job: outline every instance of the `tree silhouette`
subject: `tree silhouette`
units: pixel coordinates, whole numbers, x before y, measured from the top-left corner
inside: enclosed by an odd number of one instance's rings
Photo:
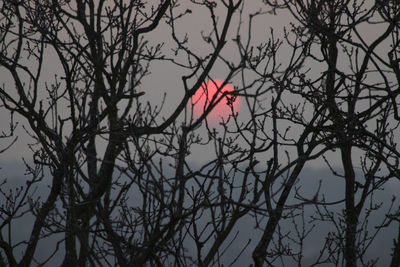
[[[0,5],[0,75],[6,79],[0,89],[1,111],[10,117],[7,130],[2,133],[2,153],[6,154],[16,142],[25,142],[29,159],[24,156],[26,184],[6,190],[7,179],[0,186],[0,266],[42,266],[56,262],[65,266],[209,266],[234,265],[246,257],[256,266],[303,265],[311,234],[319,231],[326,222],[335,229],[328,232],[312,262],[313,266],[326,263],[345,266],[370,266],[379,263],[368,255],[368,250],[382,231],[398,222],[398,204],[394,198],[384,218],[372,228],[369,219],[375,211],[383,209],[376,192],[386,188],[388,181],[399,179],[398,124],[400,6],[396,1],[318,0],[244,1],[240,0],[86,1],[5,0]],[[322,179],[317,191],[304,195],[300,187],[306,166],[319,160],[326,163],[343,188],[332,200],[326,200],[324,188],[327,179]],[[194,117],[193,95],[204,87],[205,81],[223,82],[199,115]],[[283,14],[293,22],[286,28],[265,30],[265,18]],[[232,114],[215,124],[208,117],[217,105],[229,105]],[[21,242],[15,240],[13,227],[24,221],[30,235]],[[394,241],[391,266],[400,265],[400,236]],[[39,257],[38,246],[46,241],[53,244],[45,258]],[[255,234],[244,243],[240,234],[249,230],[239,226],[245,221]],[[164,82],[155,70],[161,67],[166,75],[175,79],[174,85]],[[48,183],[48,191],[38,194],[35,188]],[[222,90],[227,83],[235,85],[235,92]],[[200,32],[187,28],[200,20]],[[241,107],[236,111],[232,102],[239,99]],[[371,27],[381,29],[372,34]]]

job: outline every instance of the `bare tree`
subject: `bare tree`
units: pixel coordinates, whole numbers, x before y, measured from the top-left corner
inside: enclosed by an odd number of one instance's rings
[[[246,255],[251,256],[255,266],[302,263],[308,236],[319,228],[319,222],[330,221],[337,231],[330,233],[314,264],[329,263],[349,266],[373,264],[364,255],[380,230],[398,221],[394,206],[371,237],[366,219],[377,207],[372,196],[391,178],[399,177],[397,148],[395,142],[398,117],[396,98],[400,79],[398,53],[399,5],[393,1],[377,1],[371,5],[354,1],[264,1],[263,8],[250,13],[245,10],[255,2],[237,0],[205,1],[83,1],[5,0],[0,5],[0,65],[2,74],[12,80],[0,86],[1,110],[10,114],[9,131],[2,134],[4,152],[16,142],[18,128],[25,130],[33,159],[24,161],[29,178],[24,186],[5,191],[1,183],[0,232],[0,265],[20,266],[45,265],[61,257],[62,266],[212,266],[233,265]],[[345,194],[328,203],[320,189],[305,197],[296,186],[307,163],[323,158],[334,173],[345,181]],[[274,30],[258,32],[265,16],[272,16],[282,10],[297,20],[277,38]],[[223,82],[216,93],[210,95],[200,114],[194,114],[194,95],[198,90],[208,93],[206,81],[214,82],[216,68],[223,69]],[[166,66],[169,75],[179,80],[179,88],[168,88],[165,92],[147,88],[146,82],[159,78],[152,72],[159,66]],[[32,219],[29,236],[21,242],[15,242],[12,233],[16,223]],[[229,117],[223,117],[218,125],[208,120],[211,111],[218,105],[228,105],[232,111]],[[206,23],[201,33],[184,32],[185,24],[201,13]],[[257,236],[239,244],[242,221],[250,222]],[[375,24],[386,27],[374,40],[367,40],[361,27]],[[38,244],[52,237],[54,246],[45,259],[37,257]],[[341,162],[340,171],[330,162],[329,153],[339,151]],[[208,150],[205,161],[192,163],[199,147]],[[47,195],[35,195],[35,187],[50,181]],[[398,239],[394,247],[392,266],[397,266],[400,253]],[[360,154],[361,175],[355,172],[354,151]],[[344,204],[344,213],[332,214],[331,206]],[[229,82],[235,85],[235,91],[222,90]],[[310,218],[304,209],[315,206],[315,212]],[[178,98],[171,109],[167,97]],[[294,224],[288,233],[285,228],[287,221]],[[235,109],[235,101],[241,101],[240,111]],[[316,226],[307,226],[307,218]],[[194,38],[201,35],[201,44]]]
[[[324,146],[332,150],[338,150],[341,162],[339,169],[326,160],[334,175],[344,179],[345,183],[344,202],[345,206],[343,214],[337,217],[332,215],[327,204],[315,201],[316,205],[324,206],[324,211],[318,210],[318,220],[331,220],[338,230],[334,238],[327,238],[327,245],[321,252],[321,256],[316,263],[330,262],[338,265],[355,266],[359,264],[370,266],[374,261],[368,262],[363,256],[376,235],[375,230],[370,236],[366,224],[370,212],[378,208],[373,199],[373,193],[380,188],[392,177],[398,177],[398,155],[395,138],[398,127],[398,105],[396,99],[399,93],[398,37],[400,12],[398,3],[393,1],[375,1],[371,3],[360,1],[322,1],[267,1],[272,7],[288,9],[296,21],[291,30],[297,38],[293,46],[308,47],[304,54],[306,64],[289,80],[293,81],[288,86],[292,93],[300,95],[314,113],[324,112],[325,123],[311,130],[324,137]],[[372,35],[367,29],[373,25],[379,25],[381,30]],[[313,66],[323,69],[320,73],[316,73]],[[360,156],[360,162],[356,163],[355,153]],[[367,207],[368,199],[372,200]],[[357,173],[358,165],[361,173]]]

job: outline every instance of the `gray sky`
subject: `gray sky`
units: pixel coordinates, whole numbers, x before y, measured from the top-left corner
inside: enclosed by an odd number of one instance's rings
[[[163,94],[167,94],[165,105],[163,111],[166,117],[172,112],[181,99],[183,89],[181,76],[189,73],[166,62],[156,62],[151,69],[151,75],[144,79],[141,88],[146,93],[142,100],[154,103],[161,103]],[[16,144],[5,153],[0,154],[0,181],[6,177],[10,183],[6,186],[14,187],[24,181],[24,169],[21,163],[21,157],[30,162],[32,153],[27,148],[27,144],[32,142],[25,132],[22,126],[27,123],[17,116],[16,120],[21,122],[16,132],[19,138]],[[340,179],[332,176],[322,160],[316,160],[307,164],[307,168],[301,175],[301,191],[306,195],[312,195],[316,187],[316,181],[322,179],[323,183],[322,192],[326,193],[327,198],[336,198],[343,195],[344,185]],[[206,11],[195,8],[194,14],[181,22],[178,29],[178,34],[188,33],[190,45],[196,53],[203,55],[209,52],[210,47],[205,44],[201,37],[201,31],[208,33],[211,25]],[[254,45],[264,41],[269,37],[269,28],[273,28],[278,36],[282,35],[282,27],[291,21],[287,13],[279,11],[276,16],[269,14],[262,15],[256,19],[252,34]],[[389,239],[396,235],[395,224],[385,230],[368,252],[371,257],[381,256],[380,266],[387,266],[392,243]],[[237,228],[241,233],[234,245],[235,247],[227,257],[227,262],[241,250],[241,245],[245,243],[247,239],[251,238],[255,240],[260,236],[260,232],[248,227],[248,216],[239,222]],[[304,267],[311,263],[310,259],[317,255],[324,237],[321,233],[331,230],[330,226],[321,224],[319,230],[310,236],[304,262]],[[45,60],[42,83],[51,83],[54,79],[54,75],[59,73],[59,63],[50,54]],[[198,148],[194,147],[187,161],[194,165],[200,165],[208,160],[210,152],[214,150],[211,146]],[[377,193],[376,198],[388,204],[393,194],[399,196],[400,182],[393,179],[384,190]],[[150,41],[168,40],[170,34],[165,28],[161,27],[149,35]],[[219,61],[211,71],[213,78],[224,79],[227,74],[227,68]],[[228,40],[227,48],[222,52],[227,58],[232,57],[232,61],[237,62],[237,51],[232,41]],[[15,229],[16,238],[24,239],[31,227],[28,223],[22,222]],[[247,1],[244,14],[253,13],[263,6],[259,1]],[[0,81],[7,87],[12,88],[13,84],[8,73],[4,68],[0,68]],[[340,158],[338,152],[330,152],[327,156],[332,165],[340,171]],[[0,112],[1,130],[8,130],[9,115],[5,112]],[[244,253],[239,265],[250,263],[251,249],[254,245],[254,241]],[[49,248],[54,245],[54,242],[44,242],[40,245],[38,254],[47,253]],[[381,221],[384,216],[384,212],[379,212],[371,219],[371,227]],[[373,30],[365,29],[366,35],[368,40],[379,34],[381,29],[377,28]],[[244,106],[239,116],[243,121],[249,116]],[[247,30],[247,15],[243,17],[242,34]],[[331,207],[333,211],[339,211],[344,208],[342,204]],[[46,191],[46,185],[39,185],[38,194]],[[279,57],[283,62],[287,61],[287,55],[284,51]],[[357,163],[361,154],[356,151],[353,157]],[[207,134],[204,127],[199,131],[203,135]],[[312,208],[307,208],[306,216],[310,215]],[[231,83],[239,82],[239,77],[235,77]],[[169,51],[169,43],[165,43],[165,50]],[[184,4],[181,9],[193,8]],[[235,37],[234,26],[230,36]],[[269,156],[258,160],[265,162]],[[312,75],[319,75],[319,68]],[[238,26],[238,17],[233,21]],[[296,128],[292,128],[293,134],[297,133]],[[346,68],[346,61],[341,67]],[[400,133],[396,137],[400,140]],[[293,101],[289,97],[287,101]]]

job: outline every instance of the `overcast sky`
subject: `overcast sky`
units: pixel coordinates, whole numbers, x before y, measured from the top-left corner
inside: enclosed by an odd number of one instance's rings
[[[165,92],[167,96],[163,113],[166,117],[172,112],[181,99],[183,89],[181,76],[186,74],[179,68],[164,62],[158,62],[152,66],[151,73],[143,82],[141,89],[146,92],[143,100],[161,104]],[[0,154],[0,181],[7,177],[8,183],[5,188],[11,188],[24,183],[25,179],[22,158],[30,162],[32,153],[26,146],[32,141],[25,132],[22,126],[27,123],[19,117],[15,118],[21,121],[16,133],[19,137],[15,145],[9,149],[6,153]],[[335,199],[339,196],[343,196],[344,184],[339,178],[333,176],[321,159],[308,163],[306,170],[300,176],[301,183],[297,185],[305,195],[313,195],[320,179],[324,182],[321,191],[325,193],[327,199]],[[205,45],[201,37],[201,31],[209,32],[210,24],[207,12],[184,4],[182,8],[194,8],[194,14],[183,21],[179,27],[179,34],[188,33],[190,44],[195,51],[200,54],[208,53],[210,48]],[[279,11],[276,16],[269,14],[264,15],[255,20],[253,31],[254,43],[266,41],[270,33],[270,28],[274,28],[278,36],[282,34],[282,27],[292,21],[287,13]],[[379,266],[388,266],[390,249],[393,243],[388,240],[398,234],[394,224],[383,231],[369,251],[370,257],[382,257]],[[371,228],[381,222],[388,204],[393,195],[399,196],[400,185],[398,181],[392,181],[381,191],[376,194],[376,198],[385,203],[385,208],[375,214],[370,220]],[[318,253],[326,232],[332,230],[331,226],[321,224],[319,230],[312,234],[309,239],[303,266],[309,265]],[[256,239],[260,236],[260,232],[248,227],[250,217],[244,217],[237,226],[240,234],[231,255],[226,256],[227,264],[241,249],[241,245],[245,243],[247,239],[252,238]],[[208,158],[210,151],[210,147],[194,147],[187,160],[195,166],[205,162]],[[45,59],[45,70],[43,74],[43,81],[49,82],[54,81],[54,74],[58,73],[59,64],[51,55]],[[30,231],[31,224],[22,221],[16,226],[14,234],[20,239],[24,239]],[[212,77],[218,79],[224,79],[227,74],[227,68],[220,62],[212,69]],[[156,31],[151,33],[150,41],[167,40],[170,33],[161,27]],[[264,6],[258,1],[246,1],[246,9],[243,14],[253,13]],[[13,87],[10,75],[4,68],[0,68],[0,81],[7,86]],[[245,251],[237,266],[243,266],[250,263],[253,242],[251,246]],[[328,158],[331,164],[340,170],[340,160],[338,152],[328,153]],[[48,254],[48,248],[54,246],[54,240],[42,242],[39,247],[39,254]],[[6,112],[0,112],[1,130],[8,130],[9,116]],[[230,41],[223,53],[228,56],[232,54],[232,61],[237,53],[236,49]],[[37,195],[43,194],[48,188],[43,184],[38,187]],[[343,203],[331,207],[333,211],[342,211]],[[243,31],[247,30],[247,16],[243,16]],[[306,208],[306,217],[310,216],[313,211],[311,206]],[[239,118],[245,120],[248,115],[244,109]],[[371,40],[377,31],[366,29],[366,33],[371,34]],[[285,63],[285,53],[279,57]],[[354,156],[357,161],[360,155],[355,152]],[[231,83],[235,84],[239,79],[234,79]],[[282,226],[291,224],[289,222],[284,222]],[[201,133],[206,134],[204,126]],[[169,49],[167,43],[164,49]],[[237,17],[234,22],[238,25]],[[259,159],[264,162],[268,159]],[[218,124],[213,126],[219,128]],[[232,27],[232,31],[237,29]],[[4,143],[0,143],[2,148]],[[396,137],[400,138],[400,134]]]

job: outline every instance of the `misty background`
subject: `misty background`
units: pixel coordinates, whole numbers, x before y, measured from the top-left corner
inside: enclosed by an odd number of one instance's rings
[[[397,237],[398,227],[393,223],[383,229],[377,229],[384,221],[389,210],[393,212],[400,204],[394,197],[399,197],[400,181],[392,179],[373,195],[375,202],[371,202],[371,206],[383,205],[368,218],[368,228],[371,235],[378,230],[379,234],[367,251],[367,259],[379,259],[377,266],[389,266],[393,239]],[[162,107],[162,120],[171,114],[181,100],[183,91],[181,76],[189,74],[178,67],[163,61],[157,61],[150,66],[151,74],[144,78],[139,88],[145,93],[141,100]],[[242,37],[248,35],[249,14],[261,13],[254,19],[251,31],[252,41],[255,46],[270,37],[272,28],[277,38],[284,36],[284,27],[289,27],[294,21],[287,11],[280,10],[273,11],[260,1],[246,1],[241,17],[235,16],[229,36],[234,37],[238,31]],[[321,157],[307,163],[290,195],[289,206],[300,202],[299,195],[311,200],[317,191],[328,201],[344,200],[344,179],[334,175]],[[19,138],[6,152],[0,154],[0,183],[2,191],[17,193],[20,187],[25,185],[30,176],[26,174],[26,167],[23,161],[32,163],[33,152],[29,148],[33,141],[23,127],[28,123],[16,114],[14,120],[19,123],[13,134]],[[315,205],[304,205],[304,217],[282,219],[279,230],[290,235],[295,235],[293,229],[294,225],[308,229],[319,229],[310,232],[305,241],[303,265],[308,266],[314,262],[319,253],[327,235],[335,230],[333,224],[313,221],[312,217],[316,214]],[[206,45],[202,37],[212,26],[207,10],[198,8],[193,4],[184,2],[179,8],[182,10],[189,9],[193,11],[190,16],[182,18],[177,28],[177,35],[188,35],[188,46],[200,55],[206,55],[212,48]],[[239,255],[233,266],[249,266],[252,262],[252,252],[256,243],[251,241],[247,247],[248,240],[257,240],[261,234],[260,230],[249,226],[254,219],[250,213],[239,220],[233,231],[238,233],[229,250],[221,258],[221,263],[228,266]],[[187,161],[195,170],[207,162],[216,149],[212,142],[205,146],[192,146]],[[28,215],[16,220],[10,232],[15,243],[26,240],[31,232],[33,216]],[[62,71],[55,55],[48,54],[45,58],[41,81],[44,85],[51,84]],[[49,257],[56,246],[62,247],[63,243],[58,243],[63,237],[61,232],[59,236],[53,235],[39,242],[35,258],[40,261]],[[33,198],[45,198],[49,191],[50,177],[49,173],[43,173],[43,180],[35,184]],[[156,30],[146,35],[150,43],[168,39],[171,34],[166,25],[161,25]],[[334,170],[343,175],[340,159],[340,152],[326,152],[326,159]],[[225,79],[229,71],[224,62],[218,60],[209,75],[215,78]],[[227,58],[234,60],[239,57],[237,47],[230,39],[222,53]],[[5,86],[13,87],[13,82],[8,72],[0,67],[0,81]],[[8,132],[10,118],[8,112],[0,112],[1,131]],[[379,24],[376,29],[365,28],[363,34],[367,40],[373,40],[381,30]],[[344,208],[344,201],[330,205],[329,210],[338,217]],[[237,120],[246,122],[251,117],[244,105],[239,110]],[[63,258],[62,249],[53,260],[47,262],[45,266],[59,266]],[[284,64],[290,60],[290,54],[279,52],[278,59]],[[198,130],[199,135],[206,138],[209,134],[204,122]],[[242,77],[237,76],[231,79],[232,85],[242,87]],[[215,129],[217,135],[223,132],[223,126],[210,123],[209,128]],[[292,95],[285,98],[288,103],[298,104],[299,99]],[[264,158],[256,158],[264,168],[269,158],[266,154]],[[140,202],[133,194],[129,200],[133,206]],[[171,53],[170,44],[166,41],[162,50]],[[355,164],[358,164],[361,152],[354,151]],[[298,130],[294,126],[287,134],[296,136]],[[294,147],[284,147],[288,155],[295,152]],[[99,154],[104,152],[105,146],[99,141]],[[271,96],[265,96],[266,107],[271,101]],[[339,62],[340,68],[347,69],[346,62]],[[281,161],[287,161],[286,153],[281,153]],[[16,251],[15,256],[20,259],[24,245],[20,252]],[[4,197],[0,195],[0,205],[6,202]],[[250,72],[244,80],[253,80]],[[289,266],[289,258],[287,262],[281,262],[282,266]],[[173,176],[172,170],[168,170],[165,175]],[[189,254],[196,251],[188,245]],[[400,133],[393,137],[400,142]],[[204,217],[199,220],[210,221],[209,217]],[[223,8],[217,15],[223,17]],[[292,244],[294,250],[298,249],[297,244]],[[282,121],[282,129],[288,126]],[[361,170],[357,175],[361,182]],[[316,77],[321,73],[309,74]],[[178,119],[183,122],[183,115]],[[284,43],[281,51],[285,51]],[[380,48],[385,51],[385,45]],[[264,219],[260,224],[266,224]],[[312,66],[314,70],[319,68]]]

